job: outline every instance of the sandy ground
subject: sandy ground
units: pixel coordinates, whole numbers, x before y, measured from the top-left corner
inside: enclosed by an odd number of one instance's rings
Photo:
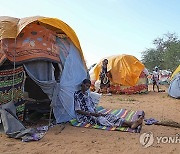
[[[132,133],[117,131],[109,131],[93,129],[73,127],[66,123],[64,130],[60,133],[56,133],[60,130],[58,126],[53,128],[48,131],[44,138],[39,141],[33,142],[24,143],[19,140],[8,138],[3,134],[0,134],[0,153],[7,154],[49,154],[53,153],[60,154],[82,154],[86,153],[91,154],[99,153],[106,154],[113,153],[111,154],[120,153],[132,154],[147,153],[169,153],[173,154],[176,153],[180,153],[180,143],[157,143],[156,137],[172,137],[179,133],[180,135],[180,129],[171,127],[164,126],[150,125],[151,126],[143,125],[141,133]],[[100,101],[100,105],[101,105],[107,108],[117,109],[118,108],[123,108],[135,110],[144,110],[146,114],[146,118],[154,118],[158,120],[172,120],[180,123],[180,100],[174,99],[167,95],[167,88],[163,86],[160,88],[166,90],[166,92],[156,93],[158,92],[152,92],[152,88],[150,85],[148,94],[124,95],[103,96]],[[155,137],[154,142],[149,148],[145,148],[140,144],[139,139],[141,134],[151,131]]]

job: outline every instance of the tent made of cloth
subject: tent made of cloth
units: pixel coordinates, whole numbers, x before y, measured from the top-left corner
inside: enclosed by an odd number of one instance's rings
[[[145,66],[135,57],[131,55],[128,55],[125,54],[121,55],[114,56],[108,57],[105,58],[108,59],[108,64],[107,69],[110,70],[110,71],[112,75],[112,83],[120,84],[126,86],[134,86],[138,82],[140,74],[144,70]],[[101,70],[102,64],[103,58],[99,63],[98,62],[92,71],[90,72],[92,80],[97,80],[99,79],[99,75]]]
[[[169,84],[168,93],[171,97],[177,98],[180,98],[180,64],[173,73],[171,77],[170,86]]]
[[[74,92],[80,89],[80,86],[83,80],[88,77],[87,68],[78,38],[72,28],[62,21],[56,18],[40,17],[30,17],[21,19],[10,17],[0,17],[0,44],[1,49],[0,58],[0,80],[1,84],[0,91],[0,106],[13,101],[14,103],[19,105],[19,100],[23,100],[22,92],[26,91],[31,96],[38,100],[46,98],[50,100],[54,115],[57,123],[66,122],[75,117],[74,106]],[[11,93],[13,96],[11,101]],[[34,84],[28,83],[33,82]]]
[[[180,99],[180,72],[176,74],[175,75],[171,81],[168,89],[168,94],[172,97],[179,99]]]
[[[31,25],[29,24],[35,23],[38,25],[42,25],[42,26],[47,28],[50,31],[54,32],[54,35],[59,36],[65,34],[72,42],[78,50],[79,53],[82,59],[85,66],[86,66],[82,50],[77,36],[73,29],[68,25],[62,21],[56,18],[52,18],[48,17],[37,16],[22,18],[21,19],[7,16],[1,16],[0,19],[0,38],[1,42],[3,39],[16,39],[19,37],[23,37],[21,36],[25,34],[24,33],[22,33],[23,29],[29,26]],[[10,54],[6,54],[3,52],[1,52],[0,55],[0,64],[6,57],[9,59],[13,59],[10,57],[8,57]],[[21,61],[23,59],[16,58],[15,60],[17,61]],[[54,38],[48,38],[52,40]],[[11,54],[15,54],[12,52],[11,52]],[[33,46],[33,43],[30,44]],[[34,58],[36,57],[32,57],[32,59]],[[27,58],[26,56],[25,61]],[[32,32],[33,36],[35,33],[33,34]]]
[[[174,74],[172,74],[170,79],[172,80],[175,75],[180,72],[180,64],[173,73]]]
[[[99,76],[101,69],[102,66],[102,62],[104,59],[108,59],[107,71],[111,71],[112,78],[110,78],[110,92],[115,94],[119,94],[123,93],[128,94],[143,93],[147,92],[148,88],[148,82],[147,78],[148,72],[144,65],[135,57],[131,55],[128,55],[124,54],[122,55],[113,56],[109,57],[106,57],[99,62],[90,70],[90,77],[92,82],[91,89],[91,90],[100,91],[100,83]],[[102,92],[106,89],[101,89]]]

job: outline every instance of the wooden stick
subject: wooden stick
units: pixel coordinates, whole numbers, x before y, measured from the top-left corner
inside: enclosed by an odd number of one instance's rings
[[[161,121],[154,124],[157,125],[168,126],[171,127],[180,128],[180,123],[179,123],[172,121]]]

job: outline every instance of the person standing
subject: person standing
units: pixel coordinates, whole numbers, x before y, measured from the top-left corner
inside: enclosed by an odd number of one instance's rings
[[[104,88],[105,90],[106,88],[106,93],[111,94],[110,91],[110,78],[112,78],[111,72],[107,70],[108,60],[109,59],[104,59],[102,63],[102,65],[100,74],[99,78],[100,76],[100,88],[102,93]]]
[[[159,70],[157,66],[156,66],[154,71],[153,72],[152,76],[153,86],[153,90],[155,93],[155,86],[157,86],[158,93],[159,91],[160,93],[159,86]]]

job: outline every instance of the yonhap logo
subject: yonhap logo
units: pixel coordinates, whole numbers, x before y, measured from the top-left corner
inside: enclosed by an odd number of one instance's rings
[[[152,145],[154,141],[153,133],[152,132],[149,132],[141,134],[140,138],[140,142],[144,148],[146,148]]]
[[[176,136],[169,136],[171,137],[164,136],[156,137],[158,145],[160,143],[166,144],[169,143],[170,144],[171,143],[172,144],[176,144],[180,143],[180,135],[178,134],[174,135]]]
[[[146,148],[150,146],[154,143],[154,139],[158,140],[157,141],[157,144],[161,144],[159,143],[166,144],[176,144],[180,143],[180,135],[178,134],[177,134],[174,136],[157,136],[156,138],[154,137],[152,132],[146,132],[148,133],[144,133],[140,135],[140,144],[145,148]]]

